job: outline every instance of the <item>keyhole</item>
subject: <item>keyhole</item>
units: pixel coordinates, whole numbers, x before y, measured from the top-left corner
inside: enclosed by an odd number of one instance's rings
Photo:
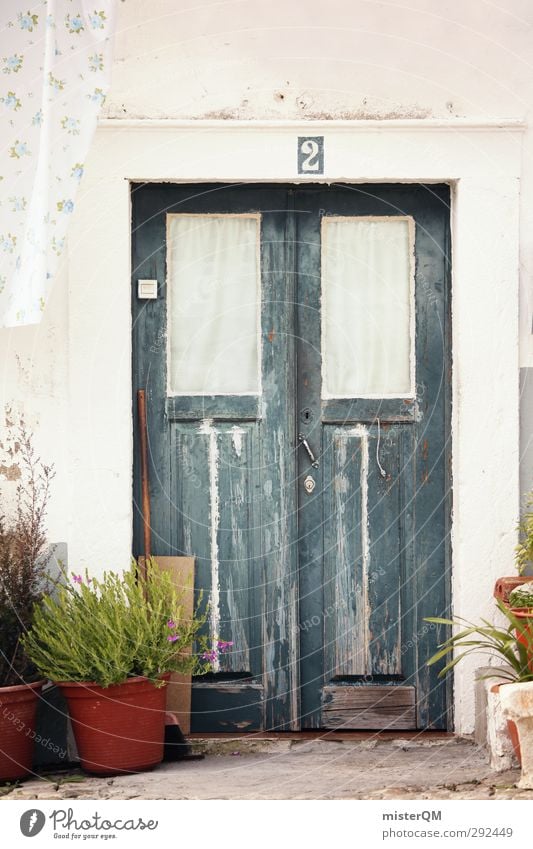
[[[312,418],[312,413],[310,409],[308,408],[304,408],[301,412],[301,420],[306,423],[310,422]]]
[[[304,483],[304,487],[307,493],[308,494],[312,494],[315,488],[316,484],[314,479],[309,475],[305,478]]]

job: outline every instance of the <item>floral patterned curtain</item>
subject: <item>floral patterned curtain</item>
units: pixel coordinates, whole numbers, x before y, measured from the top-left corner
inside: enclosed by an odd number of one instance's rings
[[[84,162],[109,84],[115,0],[50,0],[33,3],[29,0],[3,0],[0,8],[0,327],[39,323],[48,292],[65,248],[65,240],[78,186],[83,174]]]

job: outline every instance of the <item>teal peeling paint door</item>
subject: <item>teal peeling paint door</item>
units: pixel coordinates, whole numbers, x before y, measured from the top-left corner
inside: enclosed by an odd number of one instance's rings
[[[133,190],[133,384],[147,389],[153,538],[154,553],[195,555],[197,587],[210,602],[210,637],[234,642],[209,675],[194,681],[192,728],[199,731],[318,728],[446,728],[447,691],[424,662],[436,648],[438,634],[422,622],[424,616],[445,614],[448,601],[448,338],[447,269],[449,192],[444,186],[134,186]],[[134,471],[134,546],[141,552],[140,483],[136,459]],[[158,299],[139,299],[139,280],[157,280]]]

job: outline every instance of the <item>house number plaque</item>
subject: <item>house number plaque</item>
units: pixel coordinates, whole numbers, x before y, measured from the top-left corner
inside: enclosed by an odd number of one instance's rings
[[[298,169],[298,174],[311,174],[320,175],[324,173],[324,136],[315,136],[313,137],[298,137],[297,159]]]

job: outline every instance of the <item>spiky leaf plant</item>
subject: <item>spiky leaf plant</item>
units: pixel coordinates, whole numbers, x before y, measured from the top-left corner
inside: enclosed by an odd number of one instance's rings
[[[494,675],[482,676],[504,678],[515,683],[520,682],[533,681],[533,672],[528,666],[533,648],[533,636],[522,619],[515,616],[509,608],[498,600],[497,606],[506,619],[507,624],[500,627],[484,619],[478,625],[463,618],[449,619],[428,616],[425,621],[450,627],[458,627],[462,629],[441,643],[437,652],[426,663],[432,665],[452,654],[456,655],[439,671],[439,677],[443,677],[458,663],[465,657],[473,653],[481,653],[492,657],[496,654],[506,662],[506,666],[495,668]],[[523,635],[526,645],[519,641],[517,634]]]

